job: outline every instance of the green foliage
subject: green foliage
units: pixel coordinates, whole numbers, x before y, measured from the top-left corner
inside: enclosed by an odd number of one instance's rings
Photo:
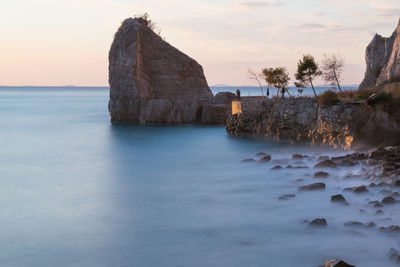
[[[309,55],[303,55],[303,58],[299,60],[298,64],[297,65],[297,72],[295,73],[295,77],[297,81],[296,83],[295,81],[295,86],[299,88],[304,88],[310,85],[311,85],[314,93],[315,97],[317,97],[313,84],[313,81],[316,77],[321,75],[322,73],[320,70],[318,65],[313,56]]]
[[[285,67],[278,67],[276,68],[265,68],[262,72],[267,83],[277,88],[281,91],[283,97],[285,92],[288,92],[288,88],[286,88],[290,79],[289,74],[286,69]]]
[[[298,87],[305,87],[312,84],[312,82],[316,77],[321,75],[322,73],[319,69],[319,67],[315,60],[313,56],[309,55],[303,55],[303,58],[299,60],[298,64],[297,65],[297,72],[295,73],[295,77],[298,82],[295,82],[296,86],[299,85]]]
[[[322,106],[329,106],[334,105],[338,102],[340,101],[336,93],[330,90],[328,90],[321,94],[318,98],[318,104]]]

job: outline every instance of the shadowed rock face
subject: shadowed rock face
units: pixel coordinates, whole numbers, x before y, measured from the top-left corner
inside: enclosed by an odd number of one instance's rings
[[[386,103],[369,104],[365,103],[358,104],[341,102],[331,106],[318,106],[314,99],[300,98],[298,99],[268,99],[260,100],[259,108],[245,112],[241,115],[236,114],[229,117],[226,124],[227,133],[233,136],[243,136],[268,139],[273,139],[279,141],[300,142],[314,144],[318,143],[346,148],[368,145],[374,146],[383,143],[387,145],[395,145],[400,144],[400,120],[399,99],[393,99]]]
[[[194,60],[170,45],[148,27],[145,20],[128,18],[122,24],[115,35],[109,54],[109,75],[110,93],[109,110],[112,122],[127,122],[144,124],[151,123],[165,123],[169,124],[180,123],[192,123],[201,119],[203,103],[213,102],[213,94],[209,88],[201,66]]]
[[[359,89],[361,90],[370,89],[378,87],[382,88],[389,84],[400,82],[400,21],[395,31],[389,38],[385,38],[377,34],[376,34],[366,50],[366,61],[367,67],[364,79],[360,85]]]

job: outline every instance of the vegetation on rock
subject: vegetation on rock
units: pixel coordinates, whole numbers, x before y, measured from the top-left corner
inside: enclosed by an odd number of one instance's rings
[[[327,91],[326,91],[318,97],[318,104],[322,106],[329,106],[334,105],[338,102],[340,101],[336,93],[330,90],[329,90]]]

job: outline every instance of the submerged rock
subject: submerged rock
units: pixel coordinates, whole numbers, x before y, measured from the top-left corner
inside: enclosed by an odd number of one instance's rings
[[[327,222],[326,219],[322,218],[318,218],[313,220],[308,224],[311,226],[318,226],[325,227],[327,226]]]
[[[324,190],[326,187],[327,186],[323,183],[314,183],[312,184],[311,184],[299,187],[299,190],[304,191],[322,190]]]
[[[256,154],[256,157],[262,157],[267,155],[267,154],[263,152],[260,152]]]
[[[315,168],[335,168],[338,166],[331,160],[323,160],[325,161],[320,162],[313,167]]]
[[[270,155],[266,155],[262,157],[259,161],[259,162],[266,163],[270,161],[271,161],[272,157]]]
[[[333,259],[334,260],[330,260],[326,262],[325,263],[322,267],[356,267],[353,265],[351,265],[347,263],[346,262],[341,260]]]
[[[381,202],[383,204],[395,204],[397,202],[393,197],[389,196],[385,197],[384,197]]]
[[[277,199],[281,200],[285,200],[293,198],[295,198],[296,195],[294,194],[284,194],[286,195],[282,195]]]
[[[272,166],[271,170],[280,170],[283,168],[281,166],[277,165],[273,167]]]
[[[319,172],[314,173],[314,178],[325,178],[329,176],[330,175],[326,172],[321,171]]]
[[[360,222],[356,221],[349,221],[347,222],[343,225],[348,226],[360,227],[364,226],[364,224]]]
[[[245,159],[240,162],[255,162],[255,160],[251,158],[247,159]]]
[[[362,185],[363,186],[358,186],[354,187],[352,191],[356,193],[361,193],[368,192],[368,188],[367,190],[366,186]]]
[[[396,263],[400,263],[400,252],[397,250],[393,248],[391,248],[388,253],[388,255],[389,259],[396,262]]]
[[[300,160],[306,158],[308,158],[308,156],[306,155],[297,154],[293,154],[292,157],[293,160]]]
[[[400,226],[394,225],[390,225],[392,226],[384,227],[380,227],[379,230],[391,233],[400,233]]]

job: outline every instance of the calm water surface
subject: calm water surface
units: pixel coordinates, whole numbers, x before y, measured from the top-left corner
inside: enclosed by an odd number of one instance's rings
[[[397,208],[385,208],[385,215],[380,217],[374,215],[375,210],[365,206],[366,198],[382,198],[376,191],[361,197],[343,193],[351,204],[347,207],[330,204],[330,195],[341,192],[343,187],[368,183],[362,180],[343,181],[335,177],[326,181],[327,190],[320,192],[298,192],[297,186],[316,181],[309,176],[314,172],[310,169],[271,171],[272,163],[263,165],[239,162],[261,151],[269,153],[276,159],[290,158],[293,153],[306,153],[310,155],[343,153],[339,151],[324,151],[320,149],[260,142],[228,137],[223,127],[209,127],[193,126],[167,127],[114,126],[110,124],[107,110],[108,92],[106,88],[0,88],[1,147],[0,154],[0,266],[169,266],[216,266],[316,266],[331,258],[340,257],[357,266],[391,266],[386,254],[391,247],[399,248],[397,239],[372,229],[367,230],[344,227],[343,223],[349,220],[373,221],[379,225],[390,225],[400,222]],[[325,216],[330,226],[325,229],[312,229],[301,221]],[[286,201],[278,201],[278,196],[295,192],[296,198]],[[367,211],[360,215],[360,207]],[[311,167],[314,162],[304,162]],[[340,170],[344,174],[352,170]],[[306,181],[296,182],[300,177]]]

